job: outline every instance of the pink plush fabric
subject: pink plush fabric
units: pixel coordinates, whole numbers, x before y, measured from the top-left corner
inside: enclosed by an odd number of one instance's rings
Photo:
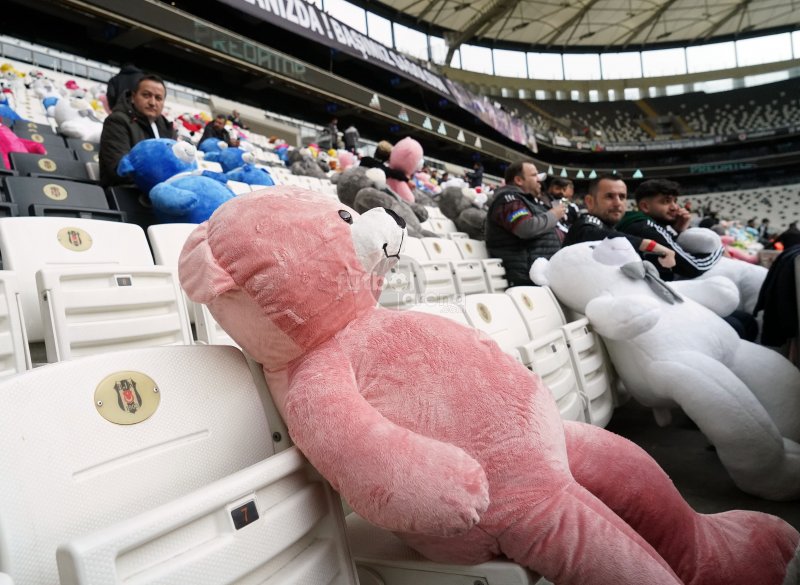
[[[598,427],[562,422],[552,396],[541,380],[477,332],[436,316],[376,308],[374,282],[360,262],[351,239],[351,227],[340,219],[339,210],[348,210],[358,222],[358,214],[335,201],[283,186],[230,199],[196,230],[183,249],[179,278],[192,300],[207,303],[214,316],[242,347],[263,365],[294,442],[358,513],[374,524],[394,531],[429,559],[450,563],[478,563],[502,554],[562,585],[646,585],[683,583],[695,585],[783,585],[797,582],[797,572],[790,577],[786,566],[797,563],[799,533],[778,518],[748,511],[705,516],[691,510],[658,465],[638,447]]]
[[[6,126],[0,124],[0,153],[2,156],[3,163],[6,169],[10,169],[11,166],[8,154],[12,152],[25,152],[39,154],[46,154],[46,151],[42,144],[32,141],[19,138]]]
[[[417,141],[410,137],[406,137],[398,142],[392,149],[389,160],[389,167],[393,169],[397,169],[403,172],[407,177],[411,178],[416,170],[420,162],[423,158],[423,150],[421,145]],[[415,202],[415,198],[408,182],[401,181],[396,179],[387,178],[387,186],[400,196],[404,200],[411,203]]]

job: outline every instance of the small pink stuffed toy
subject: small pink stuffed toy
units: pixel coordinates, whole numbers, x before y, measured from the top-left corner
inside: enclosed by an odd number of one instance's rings
[[[743,510],[703,516],[690,508],[658,465],[639,447],[599,427],[561,420],[552,394],[535,375],[477,331],[438,316],[376,307],[383,276],[397,260],[407,233],[400,218],[377,207],[361,215],[337,201],[295,187],[280,186],[230,199],[192,233],[181,252],[180,281],[192,301],[207,304],[214,317],[249,354],[262,363],[274,398],[295,443],[356,512],[375,525],[390,530],[436,563],[476,564],[503,555],[561,585],[797,585],[799,533],[777,517]]]
[[[12,130],[0,123],[0,153],[2,156],[3,163],[6,169],[11,169],[10,160],[8,154],[12,152],[24,152],[38,154],[46,154],[46,150],[42,144],[33,141],[22,139],[15,135]]]
[[[424,155],[422,147],[417,141],[410,137],[406,137],[398,142],[392,149],[389,160],[389,167],[400,171],[410,179],[416,171],[420,168]],[[391,178],[387,178],[387,186],[405,201],[411,203],[415,203],[415,198],[408,181],[403,181]]]

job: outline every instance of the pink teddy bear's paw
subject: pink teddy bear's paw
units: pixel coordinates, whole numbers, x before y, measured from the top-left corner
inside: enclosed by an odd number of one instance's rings
[[[477,524],[489,505],[489,485],[484,471],[480,464],[462,450],[452,445],[438,444],[434,453],[408,466],[403,477],[397,477],[387,485],[374,483],[368,487],[361,502],[356,499],[350,503],[355,510],[371,523],[396,532],[414,533],[438,536],[453,536],[464,533]]]

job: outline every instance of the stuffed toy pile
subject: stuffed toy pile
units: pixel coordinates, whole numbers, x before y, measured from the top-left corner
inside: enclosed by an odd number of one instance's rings
[[[145,193],[149,195],[157,219],[163,223],[199,223],[208,219],[218,206],[236,195],[226,186],[226,178],[219,173],[210,173],[199,170],[195,159],[196,151],[194,146],[186,142],[177,142],[171,139],[148,139],[137,144],[120,161],[117,171],[120,176],[127,176]]]
[[[597,333],[603,337],[612,361],[628,392],[642,404],[658,409],[682,408],[715,447],[719,458],[740,490],[771,500],[800,499],[800,371],[779,353],[739,338],[735,331],[721,318],[737,308],[737,289],[727,278],[720,277],[664,283],[651,274],[655,269],[639,257],[625,237],[567,246],[548,260],[536,260],[531,270],[531,279],[539,285],[549,285],[559,300],[570,309],[586,315]]]
[[[275,184],[268,171],[254,165],[255,158],[253,154],[239,147],[229,147],[225,142],[210,138],[201,142],[197,149],[204,152],[204,159],[213,162],[218,162],[222,168],[223,176],[217,178],[245,183],[250,185],[271,186]]]
[[[64,136],[78,138],[86,142],[99,143],[103,127],[103,123],[97,116],[89,101],[84,98],[81,93],[72,97],[60,99],[53,108],[53,115],[58,126],[58,132]]]
[[[178,264],[182,286],[193,301],[207,304],[214,317],[245,350],[263,365],[273,397],[295,443],[356,512],[373,524],[390,530],[433,562],[475,564],[503,555],[561,585],[665,585],[669,584],[782,585],[798,583],[798,532],[782,520],[765,514],[739,511],[707,516],[694,513],[653,459],[635,445],[598,427],[561,420],[553,397],[540,379],[479,332],[439,316],[376,307],[382,279],[400,254],[407,233],[398,217],[380,208],[360,214],[336,201],[289,185],[232,198],[189,236]]]
[[[339,200],[360,213],[378,207],[390,209],[399,215],[405,221],[408,234],[413,237],[436,236],[433,232],[423,229],[420,223],[428,219],[428,213],[424,206],[414,203],[410,204],[400,199],[397,195],[387,188],[385,174],[381,169],[375,168],[368,169],[359,166],[350,168],[344,172],[335,174],[331,179],[336,186]]]
[[[478,193],[473,189],[466,187],[447,187],[441,193],[438,200],[438,205],[444,215],[453,221],[459,231],[467,233],[470,238],[481,240],[485,238],[484,227],[488,211],[483,207],[486,201],[486,196]]]

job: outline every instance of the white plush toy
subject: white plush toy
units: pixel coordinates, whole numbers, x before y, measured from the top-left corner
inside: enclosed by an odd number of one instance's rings
[[[765,267],[753,264],[732,258],[721,257],[712,268],[699,277],[701,280],[717,276],[723,276],[733,281],[739,292],[740,299],[738,308],[749,313],[753,312],[762,286],[768,271]],[[719,235],[709,229],[703,228],[690,228],[681,233],[677,240],[683,249],[694,254],[709,254],[721,248],[723,244]]]
[[[90,103],[81,96],[76,97],[62,98],[55,105],[53,109],[53,115],[57,124],[59,132],[64,136],[76,138],[89,142],[99,143],[103,127],[103,123],[96,115]]]
[[[783,500],[800,498],[800,371],[775,351],[740,339],[720,315],[728,314],[739,303],[736,287],[722,277],[666,283],[658,279],[655,267],[643,262],[625,237],[565,246],[548,261],[537,259],[531,270],[531,278],[537,284],[550,286],[560,302],[573,310],[586,315],[594,328],[604,339],[612,361],[628,392],[641,403],[657,409],[682,408],[714,445],[720,459],[740,490],[768,499]]]

